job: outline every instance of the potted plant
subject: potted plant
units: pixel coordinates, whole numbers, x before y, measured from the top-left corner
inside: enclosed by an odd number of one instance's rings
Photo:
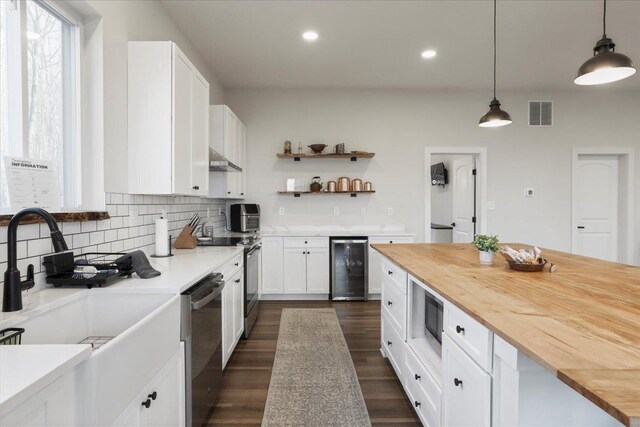
[[[499,241],[497,235],[476,235],[473,242],[476,247],[479,251],[480,263],[484,265],[489,265],[493,264],[494,254],[499,251]]]

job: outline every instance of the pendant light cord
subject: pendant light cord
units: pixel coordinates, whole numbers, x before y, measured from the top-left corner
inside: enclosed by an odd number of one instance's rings
[[[494,0],[494,6],[493,27],[494,25],[493,32],[493,48],[494,52],[493,65],[494,70],[493,71],[493,85],[494,99],[496,99],[496,84],[497,52],[496,41],[497,35],[496,28],[497,4],[497,0]]]
[[[608,1],[604,0],[603,20],[603,38],[606,38],[606,22],[607,6],[607,2]]]

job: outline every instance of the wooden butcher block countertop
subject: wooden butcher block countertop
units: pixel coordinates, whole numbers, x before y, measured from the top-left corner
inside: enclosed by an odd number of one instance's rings
[[[640,268],[543,249],[543,256],[558,267],[555,273],[544,272],[528,273],[510,270],[500,254],[496,254],[495,266],[483,266],[479,264],[477,250],[470,244],[373,244],[375,249],[431,288],[558,377],[562,381],[580,393],[627,426],[640,426]],[[528,246],[520,244],[508,244],[516,249]]]

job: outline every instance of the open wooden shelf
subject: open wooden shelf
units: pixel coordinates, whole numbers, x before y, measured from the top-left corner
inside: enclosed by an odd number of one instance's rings
[[[358,194],[368,194],[375,193],[375,189],[370,191],[360,191],[338,192],[329,192],[323,191],[319,192],[303,191],[278,191],[277,193],[280,195],[292,195],[295,197],[299,197],[304,194],[305,195],[349,195],[352,197],[357,197]]]
[[[355,152],[353,153],[343,153],[339,154],[333,153],[321,154],[290,154],[278,153],[276,157],[283,158],[293,158],[295,161],[299,161],[303,158],[325,159],[332,158],[349,159],[352,161],[357,161],[358,158],[371,158],[375,156],[375,153],[365,152]]]

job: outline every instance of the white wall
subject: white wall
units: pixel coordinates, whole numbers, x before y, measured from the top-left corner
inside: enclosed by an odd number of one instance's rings
[[[495,129],[482,129],[477,126],[478,118],[487,111],[491,96],[490,92],[432,92],[401,90],[293,89],[238,89],[225,91],[226,101],[247,126],[247,175],[248,201],[261,203],[264,225],[306,224],[406,224],[407,230],[416,234],[418,242],[424,238],[424,195],[425,177],[424,150],[425,146],[485,146],[488,150],[488,199],[495,201],[497,209],[488,213],[488,232],[499,234],[502,241],[517,241],[571,251],[571,148],[577,146],[626,146],[636,148],[636,184],[640,182],[640,94],[617,91],[612,87],[589,88],[573,87],[569,80],[567,92],[503,92],[498,96],[515,121],[510,127]],[[284,188],[286,178],[309,178],[319,174],[324,181],[344,175],[372,180],[377,194],[355,198],[339,196],[291,197],[276,195],[276,191]],[[275,158],[285,139],[306,144],[314,142],[332,144],[343,141],[348,148],[377,152],[375,158],[354,163],[342,160],[309,161],[296,162]],[[528,99],[555,101],[555,126],[550,128],[531,128],[526,124]],[[640,262],[640,184],[636,187],[636,258]],[[525,187],[533,187],[537,193],[534,198],[524,198]],[[333,217],[333,206],[340,206],[341,216]],[[278,216],[278,207],[285,207],[286,215]],[[394,208],[394,216],[387,216],[388,207]],[[361,207],[367,208],[366,216],[361,216]]]
[[[446,185],[431,186],[431,222],[443,225],[448,225],[453,222],[453,203],[451,179],[452,167],[453,160],[460,156],[454,155],[432,155],[431,160],[432,165],[440,162],[444,163],[446,169],[449,173],[447,183]]]
[[[104,45],[104,134],[105,156],[105,191],[110,192],[127,192],[128,171],[126,157],[122,157],[127,153],[127,41],[155,41],[170,40],[175,42],[200,71],[210,84],[210,104],[219,104],[224,102],[224,89],[193,47],[192,43],[187,39],[171,19],[160,2],[156,1],[100,1],[92,0],[88,3],[102,16]]]

